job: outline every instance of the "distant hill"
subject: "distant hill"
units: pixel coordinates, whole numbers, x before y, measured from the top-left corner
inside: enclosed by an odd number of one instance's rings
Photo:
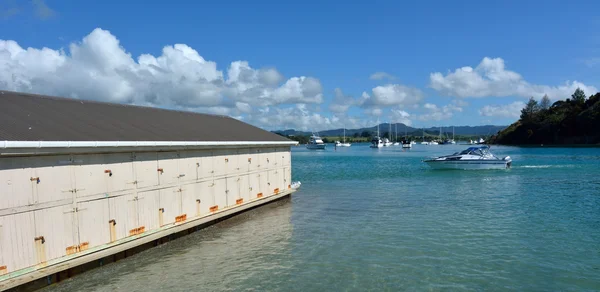
[[[486,136],[494,134],[506,128],[506,126],[485,125],[483,126],[455,126],[454,131],[455,135],[471,136]],[[416,136],[422,135],[423,129],[411,127],[399,122],[397,126],[399,136],[404,134],[405,130],[409,135]],[[372,133],[377,131],[377,127],[376,125],[372,127],[356,129],[346,129],[346,136],[353,136],[356,132],[359,136],[364,132],[370,132]],[[287,136],[291,135],[296,136],[306,136],[311,135],[311,132],[297,131],[293,129],[286,130],[272,131],[276,133]],[[332,130],[320,131],[319,135],[324,137],[331,136],[343,136],[343,129],[330,129]],[[382,136],[389,131],[390,125],[389,123],[383,123],[379,125],[381,134]],[[441,127],[431,127],[424,129],[428,134],[438,135]],[[450,134],[452,133],[452,126],[442,128],[443,133]],[[392,133],[395,133],[395,124],[392,124]]]
[[[569,99],[557,101],[550,106],[547,98],[539,104],[532,97],[521,113],[521,118],[516,122],[494,136],[489,140],[489,143],[511,145],[548,145],[600,144],[600,92],[587,98],[582,90],[578,89]]]

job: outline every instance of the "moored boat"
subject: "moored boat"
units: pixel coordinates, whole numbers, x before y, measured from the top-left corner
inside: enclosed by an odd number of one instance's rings
[[[470,147],[465,150],[450,155],[437,157],[423,161],[434,169],[506,169],[511,167],[512,161],[509,155],[501,159],[492,154],[489,150],[489,146],[476,146],[474,147]]]
[[[318,134],[313,133],[313,134],[310,138],[309,142],[307,143],[306,148],[310,150],[324,150],[326,146],[326,145]]]

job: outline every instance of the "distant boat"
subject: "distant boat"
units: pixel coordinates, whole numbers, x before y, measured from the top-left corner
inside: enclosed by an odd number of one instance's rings
[[[383,141],[383,146],[385,147],[392,146],[393,144],[388,138],[384,138]],[[388,135],[391,139],[391,124],[390,122],[389,127]]]
[[[412,148],[412,142],[408,140],[407,133],[407,128],[405,124],[405,136],[403,141],[402,142],[402,148]]]
[[[378,120],[377,129],[377,136],[373,137],[373,138],[371,141],[370,149],[371,148],[379,148],[383,147],[383,143],[380,137],[379,126],[379,122]]]
[[[420,143],[423,145],[430,145],[430,143],[426,141],[425,140],[424,129],[422,129],[423,133],[423,139],[422,137],[423,141]]]
[[[309,141],[306,146],[307,149],[314,150],[324,150],[326,146],[321,138],[321,137],[318,136],[318,134],[313,133]]]
[[[385,147],[392,146],[393,144],[388,138],[384,138],[383,141],[383,146]]]
[[[398,141],[397,127],[397,123],[395,123],[395,142],[392,144],[395,146],[401,145],[400,144]]]
[[[344,135],[343,142],[337,141],[335,142],[335,146],[338,147],[350,147],[351,145],[350,143],[346,143],[345,138],[345,127],[344,130]]]

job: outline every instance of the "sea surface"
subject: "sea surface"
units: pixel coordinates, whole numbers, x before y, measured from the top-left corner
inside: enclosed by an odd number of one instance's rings
[[[300,146],[292,149],[293,180],[302,182],[302,188],[290,198],[253,210],[200,231],[122,260],[85,273],[49,287],[44,291],[485,291],[600,291],[600,148],[525,148],[492,146],[492,152],[501,157],[510,155],[514,160],[512,169],[481,171],[430,170],[422,161],[426,157],[453,153],[465,149],[467,145],[414,145],[413,149],[404,150],[399,146],[371,150],[367,144],[356,144],[351,147],[334,149],[332,145],[325,151],[309,151]]]

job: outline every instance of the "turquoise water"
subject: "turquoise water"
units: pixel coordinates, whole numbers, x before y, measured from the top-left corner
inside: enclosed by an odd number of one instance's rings
[[[600,148],[535,148],[491,147],[496,156],[510,155],[514,159],[513,169],[484,171],[432,171],[420,161],[427,156],[452,153],[467,147],[459,145],[415,145],[413,149],[405,151],[398,147],[371,149],[365,144],[347,148],[309,151],[301,147],[293,148],[293,178],[302,182],[301,190],[288,199],[256,209],[185,237],[49,287],[48,291],[348,291],[448,290],[469,291],[494,290],[543,291],[600,291]]]

